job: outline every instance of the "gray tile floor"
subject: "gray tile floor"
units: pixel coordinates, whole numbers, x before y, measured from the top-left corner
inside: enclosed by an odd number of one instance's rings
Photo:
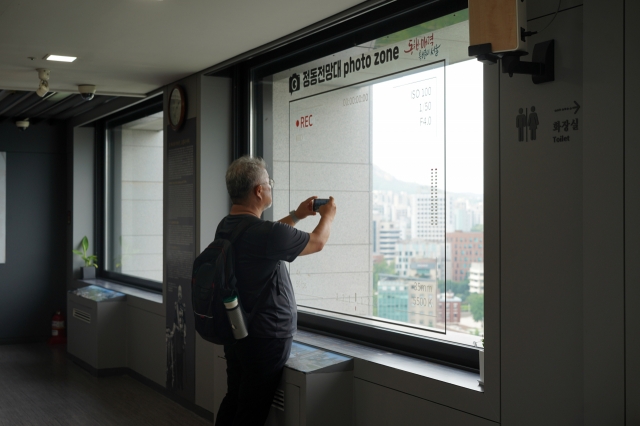
[[[0,345],[0,425],[14,426],[27,425],[41,426],[56,425],[143,425],[206,425],[211,426],[211,423],[129,376],[95,377],[67,359],[64,346],[50,347],[45,344]]]

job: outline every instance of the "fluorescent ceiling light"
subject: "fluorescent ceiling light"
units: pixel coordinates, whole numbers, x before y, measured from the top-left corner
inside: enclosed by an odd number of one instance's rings
[[[71,62],[75,61],[78,57],[63,56],[57,55],[45,55],[44,59],[52,61]]]

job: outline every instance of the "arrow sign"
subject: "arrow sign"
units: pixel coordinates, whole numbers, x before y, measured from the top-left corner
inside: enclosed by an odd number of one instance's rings
[[[573,106],[560,108],[554,109],[554,112],[560,112],[574,110],[574,115],[577,114],[577,113],[581,107],[581,105],[577,103],[578,102],[574,100],[574,104]]]

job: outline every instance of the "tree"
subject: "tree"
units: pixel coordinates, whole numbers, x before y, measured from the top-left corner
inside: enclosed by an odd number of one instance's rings
[[[379,278],[379,274],[395,274],[395,262],[390,262],[390,263],[385,260],[378,263],[374,263],[373,276],[373,283],[374,291],[377,291]]]
[[[378,297],[378,290],[379,274],[395,274],[395,262],[390,262],[390,263],[385,260],[374,264],[373,273],[373,289],[374,293],[373,300],[373,315],[377,317]]]
[[[467,301],[470,305],[470,308],[474,321],[484,321],[484,298],[482,294],[473,293],[468,296]]]
[[[476,224],[471,228],[470,232],[484,232],[484,225],[482,224]]]
[[[448,280],[446,282],[446,290],[452,292],[463,300],[466,299],[469,294],[469,280],[458,281],[454,281]],[[440,280],[438,282],[438,288],[440,293],[445,293],[445,282]]]

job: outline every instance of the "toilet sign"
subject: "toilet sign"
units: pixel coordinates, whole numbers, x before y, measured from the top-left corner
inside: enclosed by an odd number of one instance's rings
[[[538,130],[551,130],[551,142],[555,143],[570,142],[573,133],[580,130],[580,118],[576,116],[581,107],[575,100],[574,105],[553,109],[554,115],[553,120],[543,121],[539,116],[535,104],[528,107],[520,107],[516,115],[516,121],[515,125],[518,139],[518,142],[534,142],[539,140]]]
[[[520,142],[537,141],[537,130],[540,124],[537,112],[535,106],[531,106],[530,108],[519,108],[516,120],[516,126],[518,133],[518,141]]]
[[[580,122],[579,117],[576,116],[581,107],[576,101],[573,101],[573,105],[554,109],[555,116],[552,124],[553,128],[553,134],[552,138],[554,143],[569,142],[571,141],[572,132],[573,133],[580,130]]]

